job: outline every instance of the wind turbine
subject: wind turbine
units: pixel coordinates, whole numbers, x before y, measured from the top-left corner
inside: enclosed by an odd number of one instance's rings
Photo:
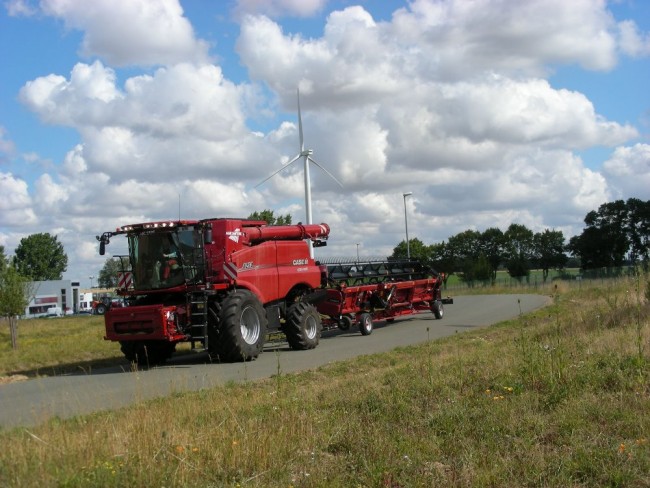
[[[304,149],[304,143],[299,94],[299,89],[297,89],[298,113],[299,130],[300,152],[287,163],[255,186],[257,188],[274,176],[288,167],[302,157],[304,162],[304,176],[305,198],[306,219],[308,224],[312,224],[312,218],[311,191],[309,161],[314,164],[330,177],[343,189],[343,184],[320,164],[312,158],[313,150],[309,149]],[[313,248],[311,240],[308,240],[310,253],[310,257],[313,258]]]

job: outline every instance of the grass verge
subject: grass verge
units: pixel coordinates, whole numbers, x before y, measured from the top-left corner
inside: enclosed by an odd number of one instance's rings
[[[103,340],[104,328],[102,316],[70,316],[68,317],[19,320],[18,325],[18,349],[12,350],[8,325],[5,321],[0,321],[0,377],[19,374],[30,376],[59,374],[82,369],[86,370],[105,361],[116,360],[120,349]]]
[[[492,327],[379,355],[365,356],[295,375],[280,375],[265,381],[181,394],[112,412],[47,423],[35,429],[18,429],[1,433],[0,482],[3,486],[233,486],[323,487],[502,486],[650,486],[650,312],[645,279],[631,279],[579,290],[559,291],[552,305],[533,314]]]
[[[130,368],[117,343],[103,340],[105,330],[103,316],[80,315],[57,318],[27,319],[18,321],[18,349],[12,350],[9,327],[6,321],[0,320],[0,384],[12,381],[17,378],[24,379],[39,376],[50,376],[83,371],[89,373],[95,368],[118,365]],[[179,344],[178,354],[189,353],[189,344]]]

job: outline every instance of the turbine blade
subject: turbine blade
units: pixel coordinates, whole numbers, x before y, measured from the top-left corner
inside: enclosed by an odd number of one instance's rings
[[[344,188],[341,182],[335,177],[327,170],[321,165],[308,155],[308,160],[315,164],[318,167],[329,176],[342,188]]]
[[[295,156],[288,162],[283,165],[283,169],[284,168],[290,165],[299,159],[302,155],[300,153]]]
[[[254,189],[260,186],[267,181],[280,172],[299,159],[302,155],[298,154],[291,160],[262,181],[256,185],[255,185]]]
[[[298,112],[299,131],[300,149],[301,154],[304,150],[304,146],[303,131],[301,115],[300,103],[299,88],[297,90]]]

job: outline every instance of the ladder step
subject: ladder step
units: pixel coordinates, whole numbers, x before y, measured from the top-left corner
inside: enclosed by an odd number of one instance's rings
[[[187,299],[188,309],[189,307],[188,319],[190,322],[187,329],[192,343],[193,350],[196,343],[200,343],[204,348],[208,349],[208,292],[190,294]]]

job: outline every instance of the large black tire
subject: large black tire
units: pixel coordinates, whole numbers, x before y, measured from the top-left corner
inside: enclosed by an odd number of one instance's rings
[[[216,356],[217,360],[230,362],[251,360],[257,358],[262,351],[266,339],[268,322],[265,311],[257,297],[248,290],[236,290],[226,297],[222,303],[219,313],[219,323],[218,334],[214,340],[210,340],[209,349],[212,357]]]
[[[106,312],[108,307],[104,304],[105,303],[100,302],[96,305],[95,310],[95,314],[100,315],[104,315]]]
[[[320,316],[314,305],[304,302],[297,302],[288,308],[286,322],[284,327],[284,331],[288,342],[291,348],[297,350],[305,350],[315,348],[318,344],[321,336],[322,328],[322,324]]]
[[[431,310],[434,315],[436,319],[442,319],[444,315],[444,309],[443,304],[441,300],[435,300],[431,305]]]
[[[362,335],[366,336],[371,334],[373,330],[373,323],[372,318],[370,313],[361,313],[359,320],[359,328]]]
[[[177,344],[164,341],[120,341],[121,349],[128,361],[134,362],[141,366],[153,366],[163,364],[170,358],[175,350]]]

